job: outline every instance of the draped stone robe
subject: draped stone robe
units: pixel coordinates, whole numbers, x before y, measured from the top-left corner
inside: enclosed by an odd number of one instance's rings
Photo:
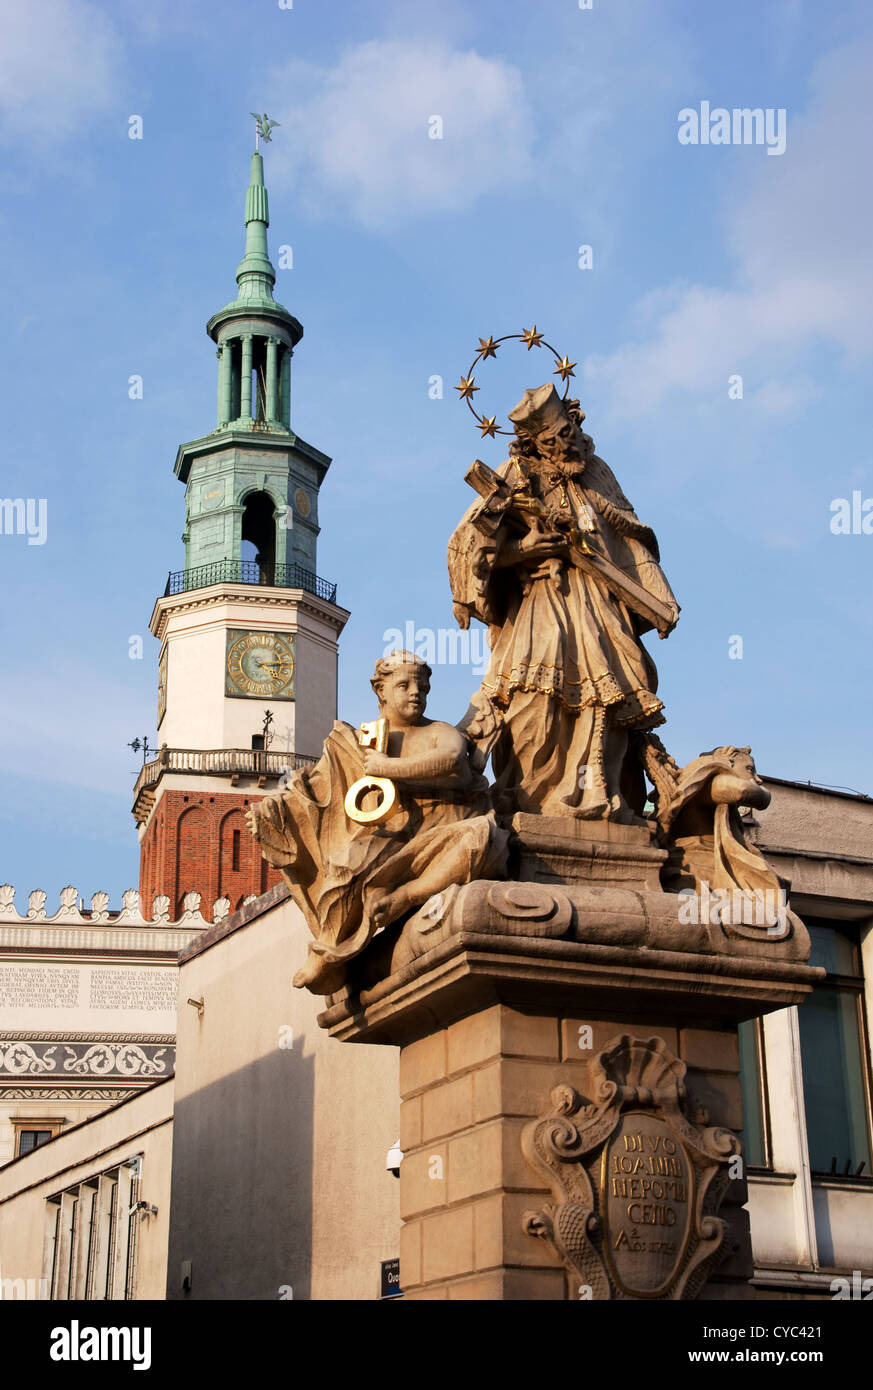
[[[341,986],[347,963],[362,951],[376,931],[369,910],[373,895],[415,882],[428,870],[433,891],[481,877],[504,877],[507,835],[496,823],[485,778],[479,776],[466,786],[397,783],[397,813],[382,824],[362,824],[348,819],[344,802],[349,789],[364,773],[363,753],[354,728],[342,721],[336,721],[317,764],[291,774],[288,787],[252,805],[256,832],[264,858],[281,871],[314,936],[309,952],[320,960],[319,974],[307,982],[314,993],[329,993]],[[442,879],[434,888],[436,863],[444,868]]]
[[[456,616],[463,627],[473,615],[490,626],[491,660],[473,704],[480,709],[489,701],[505,719],[491,754],[496,781],[495,804],[499,810],[530,810],[567,815],[582,797],[582,769],[597,763],[599,729],[651,729],[664,722],[655,666],[639,637],[654,626],[584,569],[576,556],[561,563],[544,562],[532,579],[521,565],[501,569],[494,564],[501,541],[519,533],[508,507],[497,530],[487,524],[488,504],[479,498],[468,510],[450,541],[448,559]],[[649,527],[640,522],[605,462],[592,454],[583,464],[563,466],[563,472],[542,461],[528,466],[509,460],[497,471],[511,487],[527,487],[545,509],[537,525],[543,530],[578,529],[591,550],[605,557],[660,602],[679,607],[660,566],[657,540]]]

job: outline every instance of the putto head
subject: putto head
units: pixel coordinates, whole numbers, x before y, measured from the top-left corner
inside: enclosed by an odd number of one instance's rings
[[[387,703],[395,706],[398,713],[409,718],[423,714],[433,669],[415,653],[403,650],[396,650],[377,661],[371,683],[379,701],[380,711]]]

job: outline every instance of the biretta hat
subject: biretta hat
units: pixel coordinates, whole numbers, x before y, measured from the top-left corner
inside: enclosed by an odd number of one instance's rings
[[[566,408],[553,383],[548,383],[540,387],[526,390],[521,401],[508,415],[509,420],[513,422],[517,432],[534,438],[547,429],[559,429],[567,423],[568,419]]]

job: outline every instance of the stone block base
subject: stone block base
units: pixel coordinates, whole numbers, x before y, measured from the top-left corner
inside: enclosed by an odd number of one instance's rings
[[[585,1094],[590,1091],[589,1061],[610,1040],[628,1033],[628,1020],[575,1013],[538,1015],[498,1003],[404,1047],[401,1053],[401,1215],[404,1221],[400,1262],[401,1285],[409,1298],[528,1299],[573,1300],[597,1295],[567,1268],[551,1246],[525,1231],[525,1214],[553,1200],[549,1186],[524,1157],[523,1133],[543,1114],[556,1087],[571,1086]],[[654,1017],[633,1020],[633,1034],[643,1038],[659,1037],[686,1066],[688,1105],[709,1124],[732,1131],[743,1128],[735,1024],[708,1028]],[[696,1296],[704,1298],[750,1298],[752,1267],[744,1179],[730,1181],[719,1214],[728,1227],[723,1257]],[[664,1222],[664,1203],[637,1204],[635,1214]],[[663,1236],[664,1226],[652,1224],[644,1229]]]

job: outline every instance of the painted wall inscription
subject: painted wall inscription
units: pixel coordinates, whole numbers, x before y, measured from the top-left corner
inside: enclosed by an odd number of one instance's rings
[[[23,965],[0,965],[0,1008],[75,1009],[78,1003],[79,971],[78,967],[64,968]]]
[[[174,1010],[176,1002],[176,971],[165,969],[150,969],[94,968],[91,973],[88,1006],[93,1009],[160,1011]]]

